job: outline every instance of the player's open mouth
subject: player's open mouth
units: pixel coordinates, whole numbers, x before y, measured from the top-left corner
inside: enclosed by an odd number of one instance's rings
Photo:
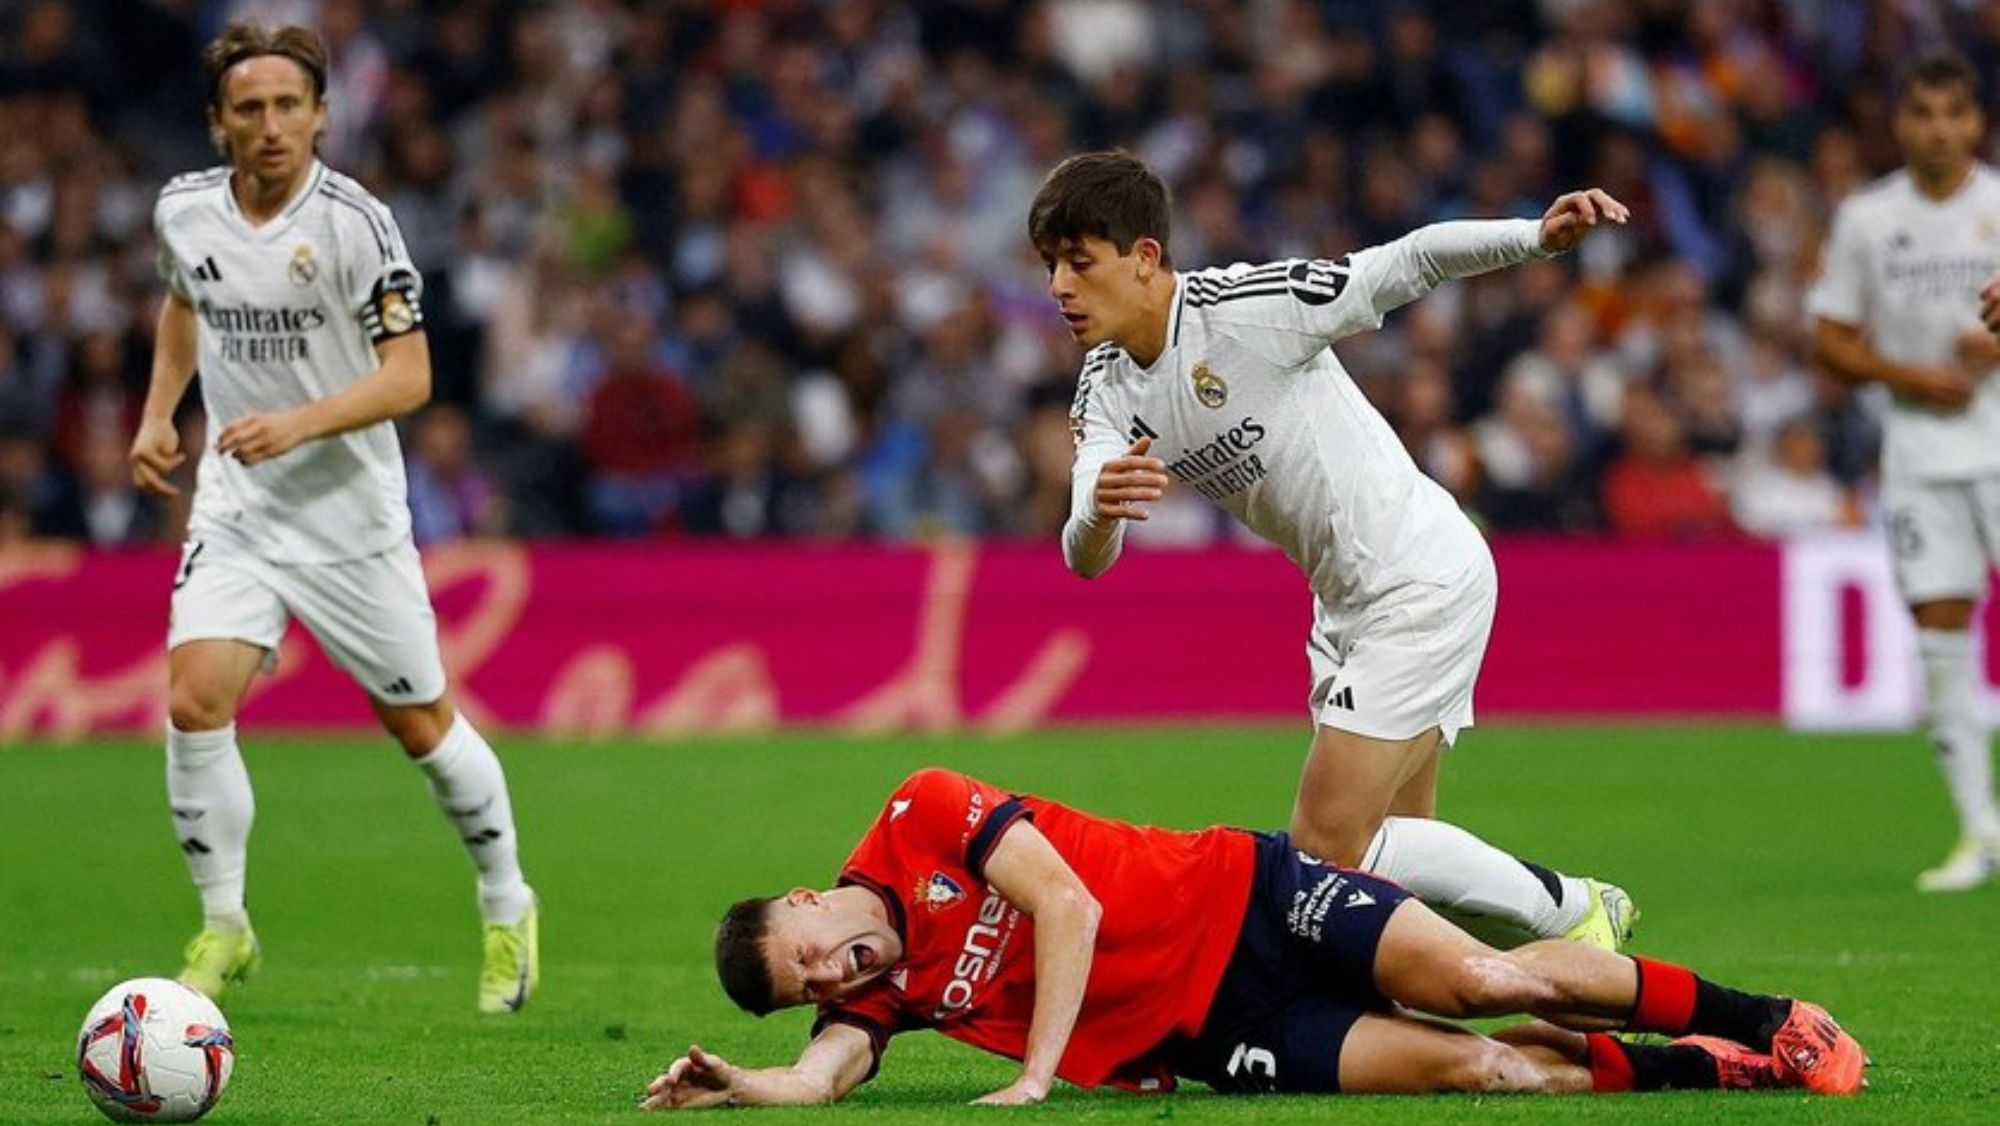
[[[1081,313],[1065,311],[1062,315],[1073,331],[1081,329],[1088,319],[1087,315]]]
[[[857,942],[851,946],[850,951],[854,973],[857,977],[863,975],[876,964],[877,956],[875,952],[865,944]]]

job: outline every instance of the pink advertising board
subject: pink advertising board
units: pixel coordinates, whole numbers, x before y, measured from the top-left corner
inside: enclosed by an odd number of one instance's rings
[[[454,545],[426,553],[448,663],[466,708],[484,723],[567,734],[745,732],[796,724],[859,730],[1016,730],[1047,723],[1153,723],[1218,720],[1306,722],[1308,593],[1298,572],[1278,554],[1264,550],[1132,551],[1108,576],[1086,583],[1067,574],[1053,545],[957,544],[920,547],[656,545]],[[1813,650],[1787,644],[1786,551],[1768,546],[1644,547],[1564,541],[1496,543],[1503,597],[1477,701],[1481,718],[1788,716],[1789,662],[1830,664],[1836,710],[1845,670],[1869,670],[1877,648],[1894,660],[1893,638],[1857,637],[1834,594],[1835,623]],[[0,550],[0,740],[63,739],[100,731],[154,731],[165,714],[165,610],[176,559],[171,552],[95,553],[57,546]],[[372,722],[359,692],[295,625],[275,676],[260,679],[244,717],[247,724],[300,729],[346,728]]]

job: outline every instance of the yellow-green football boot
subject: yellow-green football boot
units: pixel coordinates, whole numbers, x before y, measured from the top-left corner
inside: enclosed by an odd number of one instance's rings
[[[519,1010],[534,993],[539,981],[538,899],[530,891],[528,911],[514,924],[485,924],[483,940],[483,964],[479,985],[478,1010],[484,1013],[501,1013]]]
[[[258,969],[261,962],[261,950],[254,931],[247,926],[241,930],[225,930],[205,927],[190,940],[185,951],[185,964],[177,976],[180,982],[197,990],[218,1003],[228,984],[242,982]]]
[[[1584,943],[1616,953],[1630,943],[1640,912],[1629,894],[1616,885],[1592,879],[1585,879],[1591,895],[1591,905],[1584,918],[1565,934],[1565,939]]]

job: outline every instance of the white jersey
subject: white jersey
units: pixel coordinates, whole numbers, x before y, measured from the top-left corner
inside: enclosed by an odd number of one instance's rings
[[[1071,519],[1065,529],[1064,550],[1073,568],[1095,574],[1109,559],[1080,560],[1100,538],[1093,495],[1100,468],[1143,435],[1173,477],[1221,506],[1300,565],[1327,611],[1343,619],[1408,584],[1451,586],[1487,566],[1484,542],[1448,492],[1421,473],[1393,431],[1328,349],[1339,338],[1380,327],[1384,314],[1448,280],[1519,262],[1539,254],[1539,222],[1517,221],[1441,223],[1339,261],[1291,260],[1255,267],[1243,265],[1178,274],[1165,351],[1147,368],[1112,343],[1097,346],[1086,356],[1071,415],[1076,438]],[[1105,550],[1116,553],[1124,522],[1119,521]]]
[[[389,210],[351,179],[314,162],[299,194],[278,215],[253,228],[237,208],[226,166],[178,177],[162,189],[154,212],[162,275],[171,290],[194,306],[197,323],[197,365],[211,436],[244,415],[286,409],[336,394],[379,367],[375,342],[421,328],[420,282]],[[277,458],[250,467],[214,453],[200,459],[190,534],[226,527],[271,562],[306,563],[354,559],[388,550],[411,536],[405,471],[394,425],[384,422],[305,444]]]
[[[1921,195],[1907,171],[1898,171],[1840,204],[1820,275],[1806,303],[1813,316],[1861,328],[1871,349],[1890,362],[1913,365],[1956,365],[1954,339],[1965,330],[1979,328],[1977,291],[2000,267],[2000,174],[1980,163],[1957,193],[1940,202]],[[1896,399],[1888,416],[1883,457],[1885,480],[1961,480],[2000,473],[2000,378],[1991,370],[1978,374],[1974,399],[1965,410],[1948,412]]]

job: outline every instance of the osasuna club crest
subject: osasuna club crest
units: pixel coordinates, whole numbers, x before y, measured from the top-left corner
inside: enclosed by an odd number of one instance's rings
[[[932,912],[941,911],[963,900],[966,894],[959,884],[943,873],[934,871],[929,879],[921,882],[917,890],[917,898]]]
[[[288,266],[288,276],[294,284],[302,287],[310,285],[316,278],[319,267],[311,245],[302,243],[294,251]]]
[[[1197,362],[1191,373],[1191,377],[1194,394],[1198,402],[1210,409],[1218,409],[1227,403],[1228,390],[1225,381],[1213,372],[1207,361]]]

